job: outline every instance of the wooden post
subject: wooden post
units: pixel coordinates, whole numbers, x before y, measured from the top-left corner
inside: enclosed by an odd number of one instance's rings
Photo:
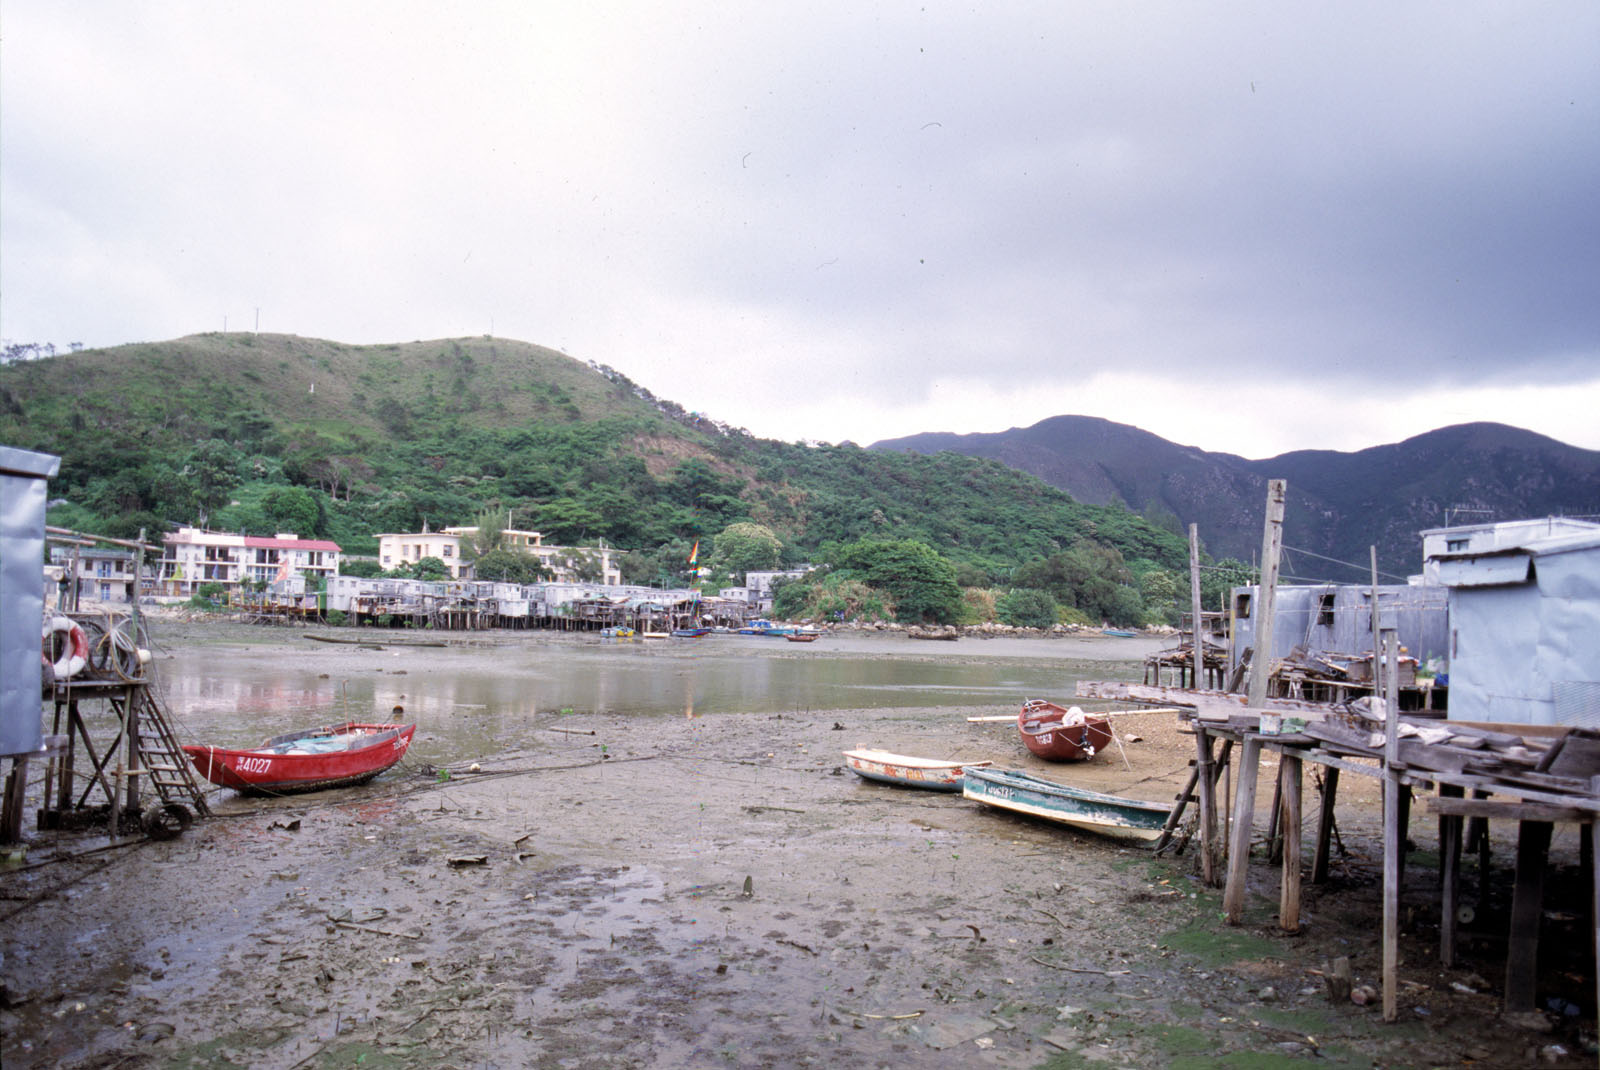
[[[1594,935],[1594,943],[1597,983],[1597,995],[1600,995],[1600,870],[1592,862],[1589,874],[1591,884],[1590,915],[1590,928]],[[1595,823],[1592,821],[1582,826],[1589,839],[1591,860],[1599,853],[1594,850]],[[1600,790],[1600,779],[1591,778],[1591,791]]]
[[[1206,886],[1215,887],[1219,884],[1216,815],[1215,785],[1212,769],[1212,743],[1209,733],[1197,726],[1196,731],[1197,762],[1196,771],[1196,782],[1199,792],[1199,817],[1201,833],[1202,879]]]
[[[1335,806],[1340,770],[1335,766],[1327,766],[1324,771],[1322,793],[1320,804],[1318,830],[1311,875],[1311,879],[1314,884],[1326,882],[1329,870],[1331,839],[1334,822]]]
[[[1268,682],[1274,663],[1272,647],[1275,612],[1275,591],[1278,579],[1286,489],[1286,480],[1269,480],[1263,539],[1262,570],[1258,592],[1248,699],[1248,706],[1258,709],[1265,704]]]
[[[1382,687],[1380,625],[1377,554],[1375,545],[1370,546],[1371,589],[1370,625],[1372,637],[1371,683],[1373,696],[1378,697],[1387,694]]]
[[[1193,665],[1191,675],[1191,686],[1198,690],[1206,687],[1208,683],[1205,673],[1204,642],[1203,635],[1198,526],[1192,523],[1189,527],[1189,543],[1191,602],[1191,617],[1193,645]]]
[[[1404,833],[1401,827],[1399,774],[1397,769],[1398,743],[1397,685],[1398,673],[1389,673],[1388,677],[1385,757],[1383,766],[1384,806],[1384,849],[1382,927],[1382,1000],[1384,1021],[1393,1023],[1398,1017],[1398,941],[1401,856],[1404,844]],[[1398,656],[1396,631],[1386,628],[1383,634],[1386,658],[1394,662]]]
[[[1507,957],[1504,1011],[1513,1013],[1535,1009],[1538,935],[1542,905],[1544,874],[1553,825],[1549,822],[1520,821]]]
[[[1439,822],[1440,852],[1440,894],[1441,898],[1440,937],[1440,963],[1447,968],[1453,966],[1455,953],[1461,847],[1462,818],[1458,815],[1440,815]],[[1459,797],[1463,795],[1463,789],[1455,785],[1439,784],[1438,793],[1441,797]]]
[[[1301,877],[1302,759],[1286,752],[1281,756],[1280,771],[1280,782],[1282,790],[1282,810],[1280,826],[1283,838],[1279,922],[1281,930],[1291,933],[1299,932]]]
[[[1248,858],[1253,826],[1253,814],[1261,744],[1259,736],[1247,733],[1244,737],[1238,768],[1237,788],[1234,801],[1224,900],[1224,910],[1227,923],[1237,925],[1241,921],[1246,889]]]

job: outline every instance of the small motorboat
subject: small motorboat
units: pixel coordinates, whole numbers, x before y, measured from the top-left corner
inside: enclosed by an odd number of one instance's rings
[[[963,796],[988,806],[1029,815],[1113,838],[1144,841],[1158,839],[1172,811],[1169,805],[1104,794],[1062,784],[1018,770],[976,768],[969,766],[963,780]]]
[[[790,642],[808,643],[817,641],[820,637],[820,633],[813,630],[800,629],[784,637]]]
[[[606,638],[632,638],[636,634],[634,629],[626,626],[616,626],[602,629],[600,633],[601,637]]]
[[[311,729],[275,736],[256,748],[241,750],[202,745],[186,745],[182,748],[201,775],[214,784],[244,792],[265,793],[294,793],[357,785],[370,780],[398,763],[405,754],[417,725],[351,723]]]
[[[964,770],[989,767],[990,761],[970,762],[957,762],[908,756],[877,750],[853,750],[843,752],[848,768],[865,779],[898,786],[950,792],[962,791]]]
[[[688,627],[686,628],[678,628],[672,630],[671,635],[678,638],[700,638],[710,634],[711,630],[709,627]]]
[[[1073,761],[1090,759],[1113,742],[1110,718],[1102,714],[1087,714],[1076,706],[1068,708],[1043,700],[1030,699],[1023,703],[1018,719],[1018,727],[1022,740],[1029,751],[1038,757],[1051,761]]]

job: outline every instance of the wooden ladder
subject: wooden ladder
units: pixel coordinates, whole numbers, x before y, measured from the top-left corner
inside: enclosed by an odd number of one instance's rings
[[[211,812],[202,787],[176,738],[169,720],[149,687],[139,688],[135,702],[140,708],[137,722],[140,728],[138,739],[139,762],[148,775],[148,783],[157,793],[163,802],[185,802],[200,816],[209,816]]]

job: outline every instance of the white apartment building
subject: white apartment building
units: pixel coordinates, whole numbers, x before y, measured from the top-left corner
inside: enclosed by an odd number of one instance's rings
[[[341,548],[329,540],[303,539],[292,533],[280,533],[271,538],[209,531],[186,527],[166,536],[159,574],[162,594],[190,596],[201,586],[216,582],[231,590],[246,582],[278,583],[297,575],[308,578],[320,575],[325,581],[337,574]]]
[[[477,526],[451,526],[435,532],[379,534],[379,563],[387,571],[403,564],[412,565],[426,557],[433,557],[446,564],[452,579],[473,578],[471,562],[462,561],[461,544],[464,537],[476,534]],[[601,584],[618,585],[622,582],[619,563],[615,559],[625,552],[602,544],[594,547],[570,547],[544,544],[540,532],[517,529],[503,529],[501,541],[505,548],[534,556],[553,573],[556,581],[566,583],[577,582],[577,572],[568,562],[579,553],[599,560]]]

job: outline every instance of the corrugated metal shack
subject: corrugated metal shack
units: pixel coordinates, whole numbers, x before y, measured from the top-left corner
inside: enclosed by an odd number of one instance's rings
[[[1457,720],[1600,728],[1600,529],[1525,540],[1514,546],[1439,556],[1434,563],[1449,595],[1451,718]]]
[[[5,786],[3,814],[0,818],[0,839],[15,840],[20,834],[22,796],[29,756],[42,752],[44,737],[40,708],[42,677],[38,643],[44,607],[40,563],[44,558],[47,480],[57,472],[60,461],[54,456],[0,445],[0,758],[12,758]]]

